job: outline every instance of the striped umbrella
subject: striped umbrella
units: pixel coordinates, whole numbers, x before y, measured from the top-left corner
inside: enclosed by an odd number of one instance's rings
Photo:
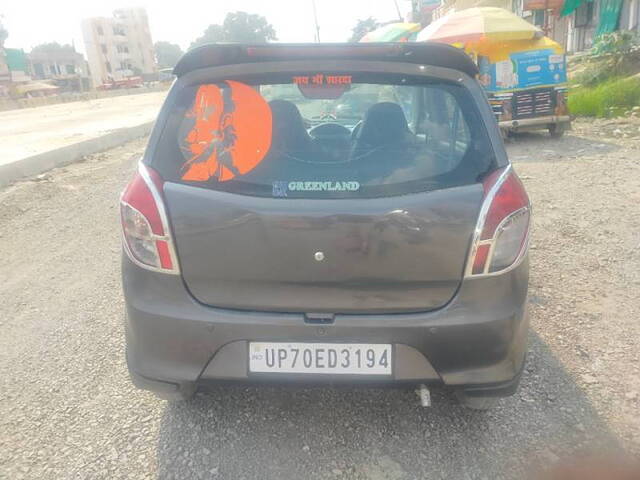
[[[495,7],[474,7],[452,13],[440,18],[423,29],[417,36],[417,41],[433,41],[445,43],[466,43],[470,42],[528,40],[539,37],[543,35],[540,29],[507,10]]]
[[[390,23],[370,32],[363,36],[360,42],[405,42],[411,40],[411,37],[419,31],[421,27],[419,23],[402,23]]]

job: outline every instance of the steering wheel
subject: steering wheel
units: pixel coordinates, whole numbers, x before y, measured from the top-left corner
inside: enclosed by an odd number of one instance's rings
[[[325,124],[318,125],[314,127],[309,131],[309,135],[315,138],[331,138],[348,137],[351,135],[351,131],[346,127],[340,124],[336,123],[323,123]]]

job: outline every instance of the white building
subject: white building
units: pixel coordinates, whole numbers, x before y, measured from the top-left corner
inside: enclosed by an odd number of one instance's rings
[[[93,85],[98,86],[116,80],[121,80],[133,76],[141,76],[146,80],[156,80],[158,71],[155,61],[154,51],[146,12],[144,8],[117,9],[111,18],[101,17],[86,19],[82,22],[83,37]]]

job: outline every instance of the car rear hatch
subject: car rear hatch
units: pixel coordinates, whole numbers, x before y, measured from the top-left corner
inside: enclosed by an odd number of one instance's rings
[[[494,167],[494,156],[475,98],[465,86],[445,78],[406,73],[406,64],[394,63],[369,67],[316,62],[313,67],[279,63],[276,72],[266,62],[257,73],[225,75],[223,68],[174,88],[165,106],[166,121],[153,152],[152,166],[165,178],[164,194],[185,286],[198,301],[216,307],[262,311],[352,313],[425,311],[442,307],[454,296],[463,277],[464,268],[483,195],[480,178]],[[341,95],[349,90],[349,99],[362,93],[361,123],[354,122],[354,108],[344,120],[340,116]]]
[[[260,310],[319,312],[354,312],[427,310],[442,306],[453,296],[461,280],[465,260],[482,194],[481,188],[467,186],[391,199],[353,200],[288,200],[247,197],[176,184],[166,184],[165,190],[174,230],[183,277],[191,293],[203,303],[223,307]]]

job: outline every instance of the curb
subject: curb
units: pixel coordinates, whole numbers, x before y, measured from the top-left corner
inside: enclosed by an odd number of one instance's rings
[[[154,121],[131,127],[118,129],[104,135],[35,155],[17,160],[8,164],[0,165],[0,188],[14,181],[29,176],[33,176],[54,168],[64,166],[76,162],[85,156],[116,147],[130,141],[148,135],[151,131]]]

